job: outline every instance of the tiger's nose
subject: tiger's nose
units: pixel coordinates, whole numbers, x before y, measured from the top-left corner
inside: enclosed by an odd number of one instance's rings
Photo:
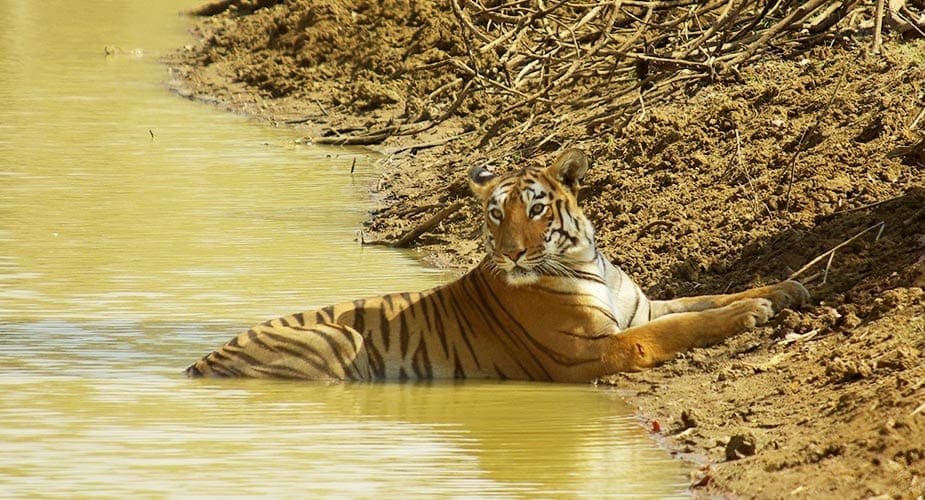
[[[517,262],[527,253],[526,249],[520,248],[509,250],[504,250],[502,253],[513,262]]]

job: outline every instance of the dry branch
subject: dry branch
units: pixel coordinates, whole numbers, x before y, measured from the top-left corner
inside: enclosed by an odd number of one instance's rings
[[[824,259],[828,258],[828,263],[823,281],[824,283],[833,257],[836,251],[858,239],[861,236],[875,229],[879,230],[875,239],[876,242],[880,237],[885,226],[885,222],[880,222],[865,229],[813,259],[798,270],[791,274],[787,279],[795,279],[807,270]]]
[[[462,202],[456,202],[451,205],[444,208],[431,217],[419,224],[403,236],[397,242],[391,244],[392,247],[399,248],[406,248],[419,237],[432,229],[449,216],[456,212],[463,204]]]

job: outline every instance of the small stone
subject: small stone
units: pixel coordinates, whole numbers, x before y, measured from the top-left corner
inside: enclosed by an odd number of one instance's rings
[[[697,415],[694,410],[688,409],[682,411],[681,415],[681,419],[682,429],[688,429],[693,428],[698,426],[699,417]]]
[[[753,436],[745,434],[738,434],[731,437],[725,448],[725,458],[730,461],[740,459],[749,456],[754,455],[756,451],[756,444],[755,439]]]

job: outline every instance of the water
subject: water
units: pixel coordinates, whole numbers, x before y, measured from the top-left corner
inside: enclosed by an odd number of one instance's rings
[[[159,54],[187,43],[188,19],[175,14],[197,1],[0,1],[0,422],[0,497],[85,496],[422,496],[569,497],[600,495],[661,498],[685,495],[685,467],[654,446],[627,406],[613,392],[586,386],[502,383],[467,383],[338,385],[248,380],[187,380],[180,373],[186,365],[257,321],[356,297],[431,287],[451,277],[422,268],[408,253],[358,246],[354,236],[370,208],[369,189],[376,176],[373,160],[364,151],[295,146],[293,133],[172,96],[162,86],[167,70],[156,62]],[[120,47],[115,55],[105,56],[106,46]]]

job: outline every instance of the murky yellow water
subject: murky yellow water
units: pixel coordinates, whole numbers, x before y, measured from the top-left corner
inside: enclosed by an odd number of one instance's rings
[[[156,62],[162,52],[187,43],[188,20],[175,14],[197,1],[0,1],[0,497],[260,495],[299,497],[332,496],[663,497],[684,496],[684,466],[656,448],[622,401],[612,392],[591,387],[508,383],[331,385],[294,382],[187,380],[180,373],[187,364],[256,321],[355,297],[434,286],[449,276],[421,268],[410,256],[391,250],[360,248],[353,239],[366,213],[375,170],[364,152],[293,146],[294,134],[178,98],[164,90],[165,69]],[[104,56],[105,46],[120,47],[118,55]]]

